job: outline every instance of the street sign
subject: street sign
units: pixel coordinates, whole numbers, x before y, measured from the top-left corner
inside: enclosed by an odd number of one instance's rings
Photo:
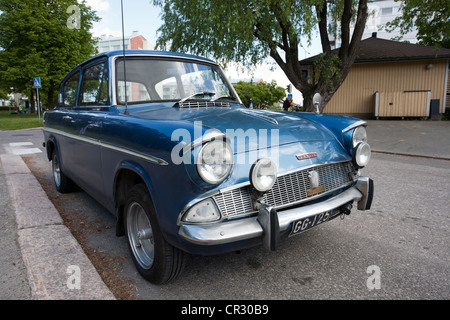
[[[40,108],[39,93],[39,88],[41,88],[41,78],[39,77],[35,77],[37,78],[33,78],[33,85],[36,90],[37,96],[37,106],[39,121],[39,123],[41,118],[40,114],[40,112],[41,106]]]
[[[41,81],[40,77],[36,77],[38,78],[33,78],[33,82],[34,88],[39,89],[37,88],[41,88]]]

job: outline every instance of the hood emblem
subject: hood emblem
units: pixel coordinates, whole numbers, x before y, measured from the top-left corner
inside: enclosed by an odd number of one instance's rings
[[[317,153],[315,152],[311,153],[301,154],[296,155],[296,158],[299,160],[301,160],[313,158],[317,157]]]

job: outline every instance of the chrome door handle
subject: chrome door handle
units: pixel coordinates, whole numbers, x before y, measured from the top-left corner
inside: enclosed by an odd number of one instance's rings
[[[93,128],[101,128],[102,126],[101,122],[92,122],[88,124],[88,127]]]

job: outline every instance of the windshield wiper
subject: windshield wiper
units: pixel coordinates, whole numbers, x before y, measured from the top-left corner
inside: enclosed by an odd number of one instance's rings
[[[196,93],[195,93],[178,101],[178,103],[181,103],[193,98],[197,96],[205,95],[213,97],[212,96],[216,95],[216,93],[212,92],[198,92]]]

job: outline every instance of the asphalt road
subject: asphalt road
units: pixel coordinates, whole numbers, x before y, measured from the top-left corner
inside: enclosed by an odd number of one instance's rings
[[[143,280],[136,272],[129,256],[124,238],[115,238],[115,219],[83,191],[61,196],[52,191],[50,165],[41,152],[22,156],[67,221],[72,232],[81,244],[105,282],[118,299],[184,299],[193,300],[216,299],[259,299],[263,300],[328,299],[450,299],[450,227],[449,199],[450,181],[450,161],[376,153],[368,167],[363,170],[363,174],[371,177],[375,183],[375,196],[371,211],[365,212],[354,211],[343,220],[336,219],[300,235],[282,240],[278,252],[267,252],[261,247],[211,257],[191,256],[182,276],[174,282],[163,286],[155,286]],[[8,139],[27,139],[37,146],[40,131],[32,131],[33,136],[12,136]],[[3,258],[4,248],[0,248],[0,254]],[[25,279],[18,277],[18,282],[23,283]],[[3,143],[6,135],[1,134]]]

